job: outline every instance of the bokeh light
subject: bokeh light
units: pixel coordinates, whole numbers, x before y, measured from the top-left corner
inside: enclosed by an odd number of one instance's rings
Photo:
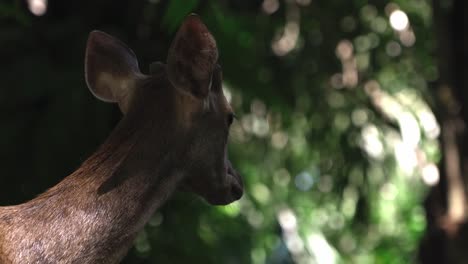
[[[394,29],[398,31],[402,31],[406,29],[409,25],[409,20],[405,12],[404,12],[400,10],[394,10],[390,15],[390,24],[392,27]]]
[[[41,16],[45,14],[47,10],[47,0],[28,0],[28,5],[30,12],[37,16]]]

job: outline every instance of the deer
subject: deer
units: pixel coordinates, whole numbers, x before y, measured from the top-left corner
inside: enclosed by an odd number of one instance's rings
[[[243,180],[228,159],[227,150],[229,129],[235,117],[234,112],[222,91],[222,68],[218,63],[218,48],[213,36],[197,15],[192,14],[186,17],[179,28],[170,46],[166,62],[152,62],[148,75],[141,73],[135,53],[119,40],[101,31],[91,31],[87,42],[85,57],[85,81],[93,95],[102,101],[117,103],[122,113],[122,118],[101,146],[72,173],[56,185],[31,200],[21,204],[0,207],[0,263],[119,263],[131,247],[136,236],[155,212],[178,190],[191,192],[201,197],[211,205],[227,205],[241,198],[243,194]]]

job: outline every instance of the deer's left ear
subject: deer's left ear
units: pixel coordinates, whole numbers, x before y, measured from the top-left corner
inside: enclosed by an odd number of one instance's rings
[[[210,90],[212,74],[218,58],[218,52],[216,42],[214,38],[197,15],[190,15],[185,20],[178,31],[174,39],[170,48],[167,60],[169,79],[174,86],[187,92],[198,98],[203,98],[208,95]]]
[[[128,104],[136,81],[142,75],[139,69],[136,57],[132,50],[119,40],[101,31],[92,31],[89,36],[87,44],[85,59],[85,76],[87,85],[90,90],[97,98],[107,102],[117,102],[123,113],[127,111]]]

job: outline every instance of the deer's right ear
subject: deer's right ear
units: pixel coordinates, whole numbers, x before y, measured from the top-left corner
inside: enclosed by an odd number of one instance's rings
[[[89,36],[87,44],[85,59],[85,76],[87,85],[90,90],[97,98],[107,102],[118,102],[121,109],[125,114],[127,108],[129,99],[137,79],[141,74],[138,66],[138,62],[136,57],[132,50],[119,40],[101,31],[92,31]]]
[[[200,98],[204,98],[209,94],[210,90],[212,76],[218,57],[218,51],[215,39],[197,15],[192,14],[185,19],[177,33],[170,47],[167,62],[168,75],[169,79],[174,86],[188,92],[194,96]]]

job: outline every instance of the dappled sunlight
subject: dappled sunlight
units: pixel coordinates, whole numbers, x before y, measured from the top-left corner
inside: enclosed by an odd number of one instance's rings
[[[396,10],[392,11],[389,18],[392,28],[398,31],[402,31],[408,28],[409,26],[409,20],[407,16],[403,11],[399,10]]]
[[[397,137],[388,141],[389,147],[394,150],[395,157],[400,167],[407,175],[411,175],[417,167],[422,174],[422,169],[426,164],[425,154],[420,149],[422,131],[429,141],[436,139],[440,132],[440,128],[436,121],[434,116],[425,103],[406,90],[402,90],[393,95],[388,94],[387,92],[383,91],[378,82],[373,80],[367,82],[364,86],[364,90],[370,97],[376,108],[387,118],[398,124],[401,138]],[[370,142],[377,142],[376,138],[372,141],[369,139]],[[369,150],[368,144],[363,147]],[[381,148],[377,147],[374,151]],[[373,144],[377,146],[378,142]]]
[[[240,119],[243,128],[245,132],[253,134],[259,137],[265,137],[270,134],[270,127],[269,123],[267,119],[267,113],[265,104],[259,100],[254,100],[251,104],[251,113],[245,115]]]
[[[37,16],[41,16],[45,14],[47,10],[48,0],[29,0],[27,1],[30,12]]]
[[[262,10],[267,14],[272,14],[278,10],[280,5],[278,0],[264,0],[262,3]]]
[[[270,191],[267,186],[264,185],[260,183],[257,183],[253,186],[252,191],[252,195],[256,200],[258,202],[262,204],[265,204],[269,202],[270,200],[271,194],[270,196]]]
[[[235,217],[239,215],[241,210],[241,207],[242,199],[246,199],[245,198],[241,198],[241,200],[236,201],[228,205],[224,206],[217,207],[217,208],[221,213],[226,215],[230,217]]]
[[[273,178],[275,183],[280,186],[285,187],[288,185],[291,179],[291,175],[290,174],[285,168],[281,168],[274,173]]]
[[[287,23],[283,30],[282,35],[280,35],[277,39],[277,40],[272,43],[272,48],[275,54],[279,56],[283,56],[287,54],[291,51],[293,50],[297,43],[299,35],[299,25],[296,21],[292,21]]]
[[[303,240],[299,233],[297,218],[294,212],[290,208],[280,209],[277,215],[278,222],[282,230],[282,237],[288,249],[291,254],[294,261],[299,263],[305,261],[310,260],[310,256],[307,250],[318,250],[323,248],[317,248],[324,245],[317,243],[313,243],[306,248],[306,245]],[[324,257],[321,254],[320,257]]]
[[[278,221],[280,225],[284,232],[289,233],[297,231],[297,219],[295,215],[291,209],[283,209],[279,211],[277,215]]]
[[[410,24],[409,18],[406,13],[398,8],[398,6],[392,3],[387,5],[386,10],[389,15],[389,22],[391,26],[396,32],[402,45],[406,47],[410,47],[414,45],[416,41],[416,37]],[[387,52],[390,56],[390,54],[396,54],[401,52],[401,48],[396,45],[397,45],[392,43],[393,47],[387,47]]]
[[[400,168],[405,174],[410,175],[413,173],[418,164],[418,160],[415,151],[416,150],[409,145],[401,141],[398,140],[394,146],[394,154]]]
[[[283,149],[286,145],[288,141],[288,136],[285,132],[281,131],[277,131],[273,133],[271,139],[271,143],[273,147],[279,149]]]
[[[279,32],[277,34],[273,40],[271,46],[274,53],[278,56],[284,56],[291,52],[296,46],[298,42],[300,34],[300,12],[299,8],[296,3],[293,2],[293,0],[286,0],[286,22],[282,30]],[[269,1],[274,1],[272,0],[266,0]]]
[[[438,167],[433,163],[431,163],[424,165],[424,167],[422,169],[422,178],[425,184],[432,186],[436,185],[439,181],[440,176]]]
[[[330,264],[337,263],[338,257],[337,259],[337,254],[333,247],[331,246],[322,234],[318,233],[316,234],[311,234],[307,236],[307,246],[311,253],[315,258],[316,264]]]
[[[358,189],[353,185],[349,185],[344,189],[343,194],[341,206],[341,211],[343,214],[347,219],[351,219],[355,216],[356,208],[359,196]]]
[[[360,127],[367,123],[369,116],[366,110],[362,109],[354,109],[351,115],[351,119],[354,126]]]
[[[439,182],[437,141],[440,135],[440,127],[430,107],[425,101],[423,94],[427,88],[421,75],[414,66],[408,64],[406,51],[416,45],[416,32],[403,8],[391,3],[383,11],[372,5],[361,6],[358,16],[346,16],[339,22],[342,32],[355,32],[360,27],[366,28],[361,34],[340,39],[335,45],[334,54],[341,69],[326,76],[326,90],[317,101],[312,94],[298,94],[290,119],[270,108],[268,100],[251,99],[241,120],[242,128],[250,143],[268,150],[257,157],[257,162],[265,164],[264,171],[257,171],[255,175],[263,184],[252,184],[250,199],[268,212],[265,216],[275,214],[282,231],[283,242],[293,260],[299,263],[339,263],[343,254],[358,263],[374,263],[375,249],[383,244],[385,240],[404,237],[414,250],[416,239],[426,225],[423,210],[418,204],[422,199],[426,186],[433,186]],[[292,56],[298,41],[305,37],[301,35],[302,21],[293,11],[302,7],[300,3],[265,0],[261,9],[268,14],[284,10],[286,17],[284,25],[272,41],[273,54],[279,56]],[[370,221],[361,239],[350,226],[361,221]],[[351,162],[358,152],[349,157],[349,148],[359,149],[367,161],[359,165]],[[311,79],[306,78],[304,83],[312,91],[322,90],[321,84],[307,84]],[[247,218],[250,224],[257,227],[258,214],[254,213]],[[275,80],[275,75],[262,69],[259,74],[268,72],[268,80]],[[283,118],[270,118],[279,115]],[[264,224],[269,220],[262,218]],[[408,225],[412,231],[407,233]],[[299,74],[296,79],[302,80]]]
[[[399,33],[399,37],[400,41],[404,46],[409,47],[413,46],[415,44],[416,38],[414,32],[410,29],[406,29],[408,30],[404,30]]]
[[[407,145],[412,148],[416,148],[420,142],[420,134],[421,132],[419,128],[419,125],[415,117],[411,113],[407,112],[403,112],[397,117],[398,121],[398,125],[399,125],[403,143]]]
[[[362,129],[362,141],[361,145],[368,155],[376,159],[381,159],[383,158],[384,150],[383,145],[380,138],[379,132],[376,126],[372,125],[368,125]]]
[[[390,183],[385,183],[381,188],[380,190],[382,198],[386,200],[392,201],[395,200],[396,197],[398,193],[398,190],[394,184]]]
[[[335,88],[340,88],[343,86],[350,88],[356,86],[358,82],[358,76],[356,60],[353,53],[353,44],[348,40],[343,40],[338,43],[336,49],[336,53],[337,57],[341,60],[342,66],[342,73],[339,75],[334,75],[334,78],[341,77],[341,80],[332,80],[332,83],[336,83],[334,85]]]
[[[423,110],[417,113],[418,117],[420,123],[421,123],[424,134],[430,139],[436,139],[439,137],[440,133],[440,127],[437,122],[433,113],[429,110]]]

